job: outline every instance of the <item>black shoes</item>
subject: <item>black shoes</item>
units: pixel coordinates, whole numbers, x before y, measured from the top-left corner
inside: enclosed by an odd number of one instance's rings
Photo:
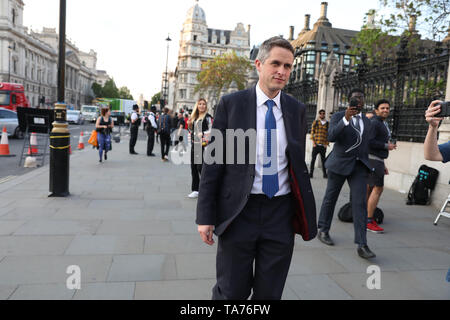
[[[146,155],[150,157],[155,157],[155,154],[153,153]]]
[[[130,152],[130,154],[134,155],[138,155],[138,153],[134,152]]]
[[[365,246],[358,248],[357,251],[358,254],[361,258],[366,259],[375,258],[376,256],[369,248],[366,244]]]
[[[327,245],[332,246],[334,245],[334,243],[330,237],[328,233],[329,232],[325,232],[319,231],[318,234],[318,239],[323,243]]]
[[[104,160],[107,160],[107,153],[105,153],[104,156]]]

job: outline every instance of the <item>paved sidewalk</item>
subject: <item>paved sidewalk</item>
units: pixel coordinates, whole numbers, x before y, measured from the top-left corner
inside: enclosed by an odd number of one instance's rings
[[[196,201],[186,198],[190,191],[190,166],[162,163],[159,157],[149,158],[145,156],[146,141],[139,140],[136,149],[140,154],[134,157],[128,154],[128,141],[115,143],[106,163],[98,164],[98,153],[90,148],[74,154],[71,158],[70,186],[71,198],[48,198],[49,174],[48,167],[43,167],[25,175],[0,184],[0,299],[211,299],[211,289],[215,282],[215,247],[209,247],[202,243],[196,231],[195,214]],[[353,242],[353,225],[340,222],[336,217],[330,232],[337,245],[328,248],[316,239],[305,243],[298,236],[283,299],[450,299],[450,283],[444,281],[450,265],[450,219],[442,218],[437,227],[432,224],[437,212],[432,207],[405,206],[404,194],[386,190],[380,206],[385,211],[385,234],[368,234],[369,247],[377,254],[377,258],[369,262],[358,257]],[[66,268],[71,265],[78,265],[81,269],[81,290],[68,290]],[[381,290],[369,290],[366,285],[368,277],[367,268],[373,264],[381,268]],[[313,183],[318,209],[321,203],[326,183],[322,178],[314,178]],[[341,196],[338,208],[348,200],[348,187]],[[154,147],[159,156],[159,144]]]

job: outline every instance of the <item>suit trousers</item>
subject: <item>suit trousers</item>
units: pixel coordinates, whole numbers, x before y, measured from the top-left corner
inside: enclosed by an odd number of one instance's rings
[[[247,300],[253,288],[252,300],[277,300],[281,299],[289,269],[293,252],[295,234],[292,221],[294,213],[292,194],[284,196],[276,197],[270,199],[263,195],[251,195],[249,200],[243,210],[218,239],[218,245],[216,263],[217,282],[213,289],[213,300]]]
[[[170,134],[168,133],[161,132],[160,135],[161,152],[161,156],[163,160],[165,156],[168,156],[170,148],[171,140]]]
[[[343,185],[347,179],[350,188],[351,200],[354,228],[354,240],[356,244],[363,245],[367,245],[366,231],[367,225],[367,200],[366,198],[367,182],[369,171],[365,165],[361,162],[357,161],[353,171],[349,176],[345,176],[337,174],[329,170],[327,187],[321,208],[318,224],[318,229],[323,232],[327,232],[330,230],[333,217],[337,200]]]
[[[312,158],[310,168],[310,175],[313,175],[317,155],[320,154],[322,165],[323,175],[326,176],[326,169],[324,164],[325,162],[326,148],[327,147],[318,145],[315,147],[313,147],[312,154]]]
[[[148,138],[147,143],[147,155],[150,156],[153,152],[154,145],[155,139],[155,131],[152,129],[148,130],[147,131]]]
[[[197,163],[196,164],[194,150],[194,145],[192,145],[191,150],[191,173],[192,179],[191,190],[194,191],[199,191],[200,178],[202,169],[202,163]],[[204,148],[202,148],[202,161],[203,163],[203,154]]]
[[[130,130],[130,136],[129,147],[129,151],[130,153],[134,153],[135,152],[135,148],[134,150],[137,140],[139,127],[137,126],[131,125]]]

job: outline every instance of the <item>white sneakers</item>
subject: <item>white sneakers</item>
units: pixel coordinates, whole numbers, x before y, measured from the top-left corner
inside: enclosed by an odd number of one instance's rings
[[[198,191],[193,191],[192,193],[188,195],[188,197],[194,199],[194,198],[198,198]]]

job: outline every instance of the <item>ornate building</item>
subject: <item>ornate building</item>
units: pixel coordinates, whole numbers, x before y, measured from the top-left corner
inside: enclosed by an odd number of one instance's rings
[[[33,107],[39,105],[43,96],[46,106],[50,106],[57,101],[57,74],[58,52],[58,36],[56,29],[44,28],[42,32],[29,31],[27,27],[23,26],[23,16],[24,4],[22,0],[0,0],[0,82],[20,83],[24,85],[27,98]],[[97,62],[97,55],[92,49],[89,53],[81,52],[71,41],[66,41],[66,103],[78,106],[91,103],[93,96],[91,87],[97,76],[96,66]]]
[[[209,59],[213,58],[227,52],[235,51],[238,56],[244,56],[248,57],[250,53],[250,26],[245,30],[243,23],[238,23],[234,30],[220,30],[208,28],[205,13],[196,0],[195,5],[189,9],[181,33],[177,67],[175,73],[175,77],[174,90],[168,94],[173,96],[173,104],[167,107],[177,110],[181,109],[188,110],[193,108],[199,96],[194,91],[197,81],[197,75],[201,70],[202,64]],[[207,96],[210,107],[214,105],[217,101],[211,101],[211,97]]]

